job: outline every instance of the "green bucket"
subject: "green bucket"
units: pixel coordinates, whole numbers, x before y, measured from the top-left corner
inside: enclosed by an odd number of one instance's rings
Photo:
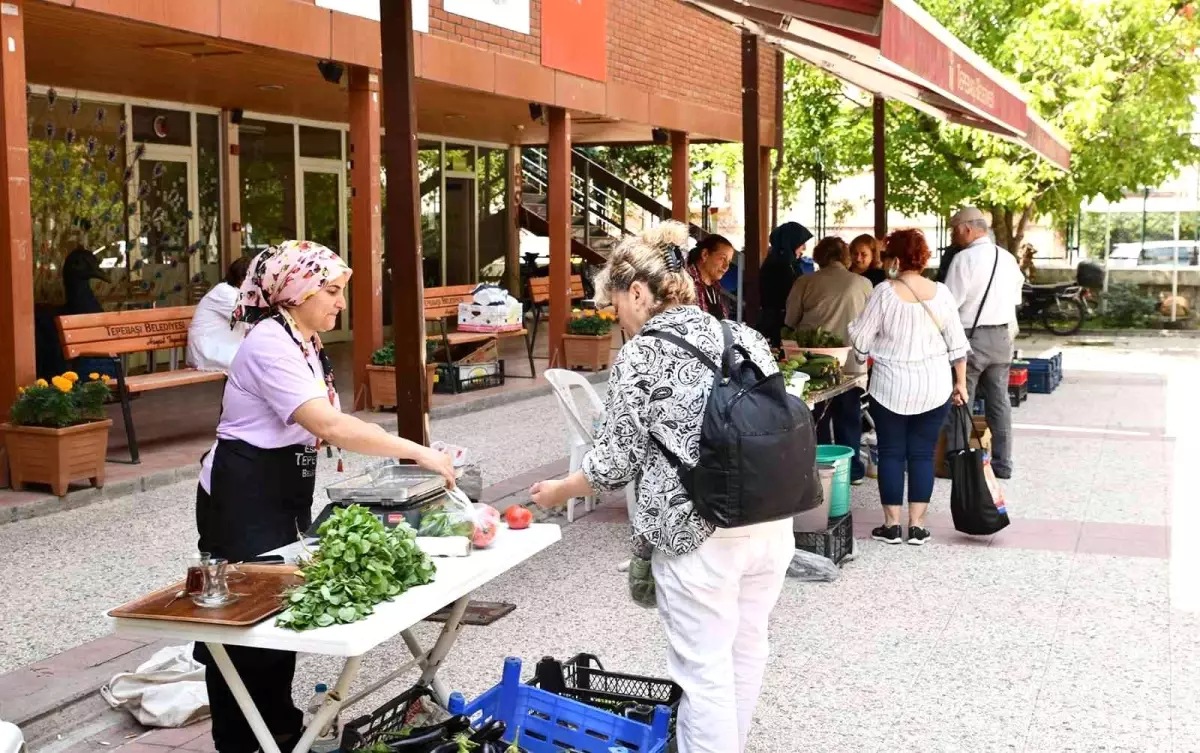
[[[833,465],[834,469],[829,514],[830,518],[840,517],[849,513],[850,505],[850,489],[851,461],[855,451],[848,447],[836,445],[818,445],[816,459],[819,464]]]

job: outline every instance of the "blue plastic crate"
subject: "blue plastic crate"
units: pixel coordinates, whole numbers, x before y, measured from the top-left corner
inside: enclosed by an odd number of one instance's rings
[[[671,713],[666,706],[657,706],[650,726],[521,683],[521,661],[511,656],[505,660],[502,681],[468,704],[460,693],[453,693],[449,700],[449,713],[469,716],[475,728],[495,719],[505,722],[507,729],[504,739],[510,743],[519,730],[521,747],[532,753],[557,753],[569,749],[590,753],[610,753],[624,749],[630,753],[659,753],[666,751]]]
[[[1031,370],[1029,374],[1028,391],[1034,394],[1050,394],[1057,388],[1062,378],[1049,371],[1040,371],[1036,372]]]

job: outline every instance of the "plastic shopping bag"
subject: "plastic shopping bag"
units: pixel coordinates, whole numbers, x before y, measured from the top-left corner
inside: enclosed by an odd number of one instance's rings
[[[793,555],[792,561],[787,570],[787,575],[804,582],[832,582],[840,576],[840,568],[829,559],[823,556],[803,550],[796,550]]]
[[[432,504],[422,508],[417,536],[427,537],[463,536],[469,538],[474,536],[476,525],[476,514],[471,502],[463,493],[456,489],[448,490],[446,494],[440,497]]]
[[[957,531],[970,535],[991,535],[1008,526],[1010,522],[1002,495],[989,462],[985,462],[986,450],[969,447],[971,418],[967,406],[953,408],[951,427],[956,439],[951,444],[959,449],[948,452],[946,456],[952,482],[951,499],[951,510],[954,526]]]
[[[628,580],[630,595],[634,602],[640,606],[652,609],[657,607],[656,592],[656,587],[651,564],[653,548],[645,539],[639,536],[634,536],[633,549],[628,572]]]

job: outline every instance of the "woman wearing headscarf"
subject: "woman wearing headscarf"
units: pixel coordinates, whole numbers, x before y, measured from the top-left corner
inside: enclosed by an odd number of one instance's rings
[[[305,241],[287,241],[257,254],[241,287],[231,326],[242,323],[252,327],[230,365],[215,445],[203,459],[197,495],[196,517],[200,550],[233,562],[245,561],[292,542],[310,525],[319,446],[326,444],[368,455],[407,459],[443,475],[451,486],[454,482],[452,463],[446,455],[398,437],[341,411],[330,360],[322,347],[319,333],[331,330],[345,307],[344,291],[351,271],[331,249]],[[224,648],[273,735],[287,749],[299,738],[303,716],[291,701],[295,656],[289,652],[229,646]],[[251,753],[260,747],[206,645],[197,642],[194,657],[205,665],[214,745],[218,753]]]
[[[797,260],[802,256],[807,243],[814,236],[808,229],[796,222],[786,222],[771,231],[769,253],[760,270],[760,302],[761,310],[757,328],[774,348],[781,344],[780,332],[784,324],[787,299],[798,274],[796,267]]]

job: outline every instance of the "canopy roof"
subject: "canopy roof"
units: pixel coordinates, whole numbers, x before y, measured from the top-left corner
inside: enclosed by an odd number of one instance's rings
[[[761,36],[784,51],[820,67],[850,84],[888,99],[902,101],[926,113],[954,123],[984,129],[1025,146],[1062,169],[1070,168],[1070,148],[1029,108],[1027,95],[970,49],[912,0],[683,0]]]

